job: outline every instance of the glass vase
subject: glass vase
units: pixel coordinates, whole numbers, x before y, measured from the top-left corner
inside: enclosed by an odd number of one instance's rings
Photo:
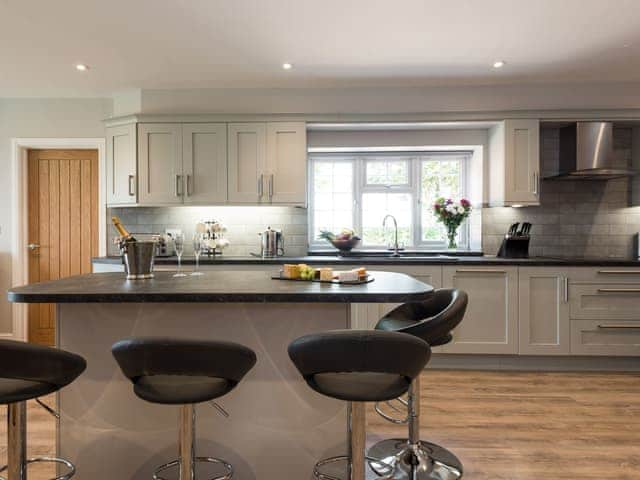
[[[448,249],[452,249],[453,250],[457,249],[457,228],[459,227],[455,226],[452,225],[447,227]]]

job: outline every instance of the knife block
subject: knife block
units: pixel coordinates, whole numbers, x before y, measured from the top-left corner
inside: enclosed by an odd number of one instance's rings
[[[529,249],[530,235],[525,235],[523,236],[509,236],[504,238],[496,257],[513,258],[529,258]]]

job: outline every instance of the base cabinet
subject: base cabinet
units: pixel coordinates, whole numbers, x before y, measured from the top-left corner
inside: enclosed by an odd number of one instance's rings
[[[562,355],[570,353],[570,333],[568,287],[568,271],[545,267],[527,268],[520,267],[518,278],[518,285],[519,353],[525,355]]]
[[[518,354],[518,334],[517,282],[518,276],[517,267],[443,267],[443,287],[448,288],[456,288],[466,291],[469,297],[469,302],[464,321],[453,331],[453,341],[444,347],[445,353],[504,354]]]

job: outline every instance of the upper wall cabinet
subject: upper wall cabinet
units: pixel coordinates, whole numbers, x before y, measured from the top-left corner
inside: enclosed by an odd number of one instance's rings
[[[107,203],[111,205],[128,205],[137,203],[137,170],[136,166],[137,148],[136,124],[130,124],[106,128],[106,143],[107,165],[106,169]]]
[[[276,204],[306,204],[307,169],[306,154],[306,127],[304,123],[296,122],[267,123],[267,162],[268,182],[267,191],[269,202]]]
[[[109,206],[134,205],[158,206],[186,204],[195,205],[247,204],[306,205],[307,172],[306,127],[305,122],[192,123],[135,123],[107,127],[107,172],[108,202]]]
[[[183,198],[185,204],[224,204],[227,199],[227,125],[222,123],[214,124],[183,124],[182,129],[182,169],[185,186]]]
[[[532,206],[540,204],[539,120],[506,120],[491,128],[489,135],[489,162],[490,170],[489,205],[494,206],[511,206],[515,205]]]
[[[233,204],[240,203],[248,203],[253,204],[263,202],[265,198],[265,177],[267,169],[266,165],[266,125],[262,123],[245,123],[241,124],[228,124],[228,194],[229,202]]]
[[[159,123],[138,124],[138,174],[139,204],[162,205],[179,204],[183,203],[184,189],[184,182],[182,168],[182,128],[181,124]]]
[[[306,204],[306,175],[307,167],[306,144],[306,128],[304,122],[272,122],[268,123],[228,124],[228,143],[229,147],[228,160],[228,196],[230,204],[281,204],[302,205]]]

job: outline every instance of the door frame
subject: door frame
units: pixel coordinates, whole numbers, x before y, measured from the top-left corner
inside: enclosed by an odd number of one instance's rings
[[[98,173],[99,177],[98,188],[99,223],[98,227],[99,251],[100,256],[106,255],[106,142],[105,138],[11,138],[11,145],[12,185],[14,185],[12,196],[12,287],[27,284],[29,276],[28,265],[28,255],[26,249],[28,238],[28,173],[27,162],[29,149],[92,149],[98,151]],[[28,319],[27,304],[12,303],[12,322],[13,330],[9,333],[0,333],[0,337],[26,341],[28,336]]]

